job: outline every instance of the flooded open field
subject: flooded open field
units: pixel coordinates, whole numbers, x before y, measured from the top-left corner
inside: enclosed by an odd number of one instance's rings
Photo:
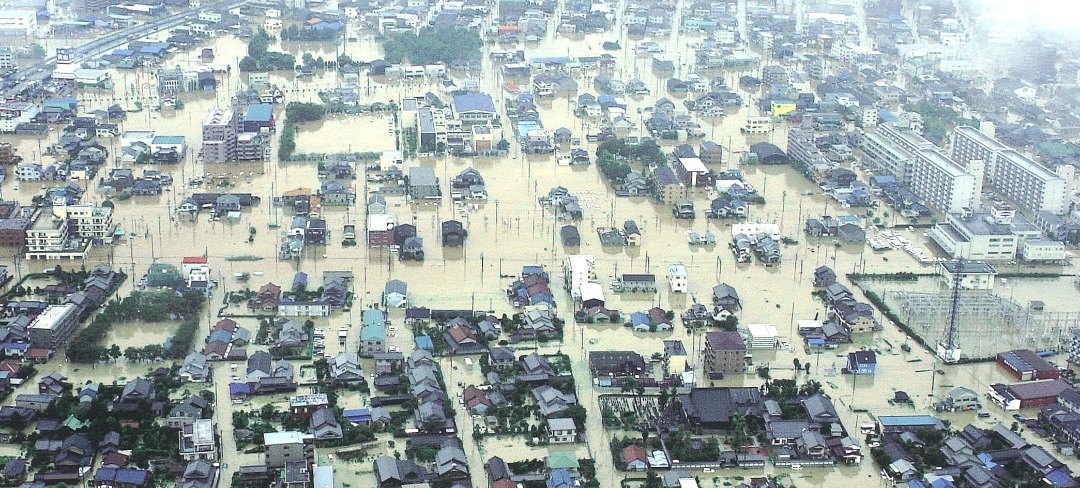
[[[829,264],[838,273],[935,272],[899,250],[873,254],[867,247],[806,238],[801,229],[807,216],[848,214],[791,167],[744,166],[745,179],[765,197],[767,203],[751,207],[749,222],[773,222],[799,243],[783,245],[780,265],[736,264],[728,248],[731,222],[701,218],[710,198],[695,198],[699,219],[676,220],[669,207],[645,197],[618,198],[595,166],[559,166],[553,156],[526,155],[514,144],[508,157],[432,157],[406,160],[402,167],[431,166],[445,188],[457,173],[472,166],[485,177],[489,198],[456,208],[446,190],[441,201],[412,203],[388,196],[388,207],[399,223],[412,223],[424,240],[425,262],[399,262],[388,250],[341,246],[340,233],[344,224],[364,225],[365,207],[324,207],[331,244],[307,247],[301,260],[279,260],[277,250],[291,211],[271,205],[272,197],[297,187],[319,188],[316,163],[256,163],[204,165],[192,157],[175,166],[146,166],[172,174],[177,183],[161,196],[116,201],[114,219],[129,237],[96,249],[86,266],[105,261],[133,275],[120,294],[131,292],[138,277],[154,262],[178,263],[183,256],[207,254],[220,288],[210,304],[216,311],[223,291],[258,287],[268,282],[287,285],[298,270],[310,274],[313,287],[320,286],[322,271],[352,270],[357,301],[350,312],[315,321],[328,330],[352,326],[346,349],[356,350],[361,310],[380,301],[384,282],[397,278],[409,284],[410,305],[514,313],[504,292],[524,265],[542,264],[560,283],[562,262],[570,254],[594,255],[598,282],[605,284],[624,273],[656,273],[660,292],[653,294],[608,294],[606,307],[628,313],[656,306],[680,313],[696,302],[710,303],[712,286],[728,282],[741,296],[740,324],[765,323],[775,325],[789,348],[753,351],[755,364],[769,365],[773,378],[793,377],[792,359],[813,363],[811,373],[798,376],[821,381],[850,430],[872,415],[924,412],[953,386],[968,386],[982,393],[990,383],[1009,381],[993,363],[949,367],[934,380],[934,356],[923,349],[900,350],[906,336],[893,326],[874,334],[856,335],[854,345],[807,355],[794,331],[794,321],[824,315],[824,306],[811,296],[813,269]],[[562,342],[539,346],[540,353],[562,352],[571,356],[579,397],[589,410],[586,445],[530,449],[524,437],[488,438],[477,444],[470,435],[475,420],[458,410],[458,422],[476,486],[487,486],[482,462],[495,453],[509,461],[543,457],[547,449],[574,449],[580,457],[595,456],[602,487],[616,486],[624,474],[614,469],[597,404],[598,391],[591,386],[587,361],[588,350],[634,350],[647,357],[663,350],[663,339],[683,339],[700,376],[702,339],[679,326],[672,332],[642,333],[616,325],[577,325],[572,320],[574,305],[566,292],[555,291],[560,316],[568,320]],[[378,152],[395,149],[397,129],[389,115],[336,116],[297,127],[297,153]],[[202,122],[210,108],[227,105],[231,94],[246,82],[236,69],[220,79],[226,87],[214,92],[182,92],[183,110],[132,112],[122,126],[124,130],[152,129],[161,134],[186,136],[189,155],[198,152]],[[757,109],[743,106],[721,119],[700,119],[708,139],[725,146],[725,163],[713,171],[739,167],[738,158],[753,143],[767,141],[786,148],[783,123],[769,134],[746,136],[738,130]],[[203,191],[255,193],[263,202],[245,210],[239,222],[179,219],[174,208],[188,193]],[[1080,302],[1069,277],[1058,280],[1011,280],[997,289],[1020,303],[1043,299],[1052,312],[1080,312]],[[92,109],[116,103],[133,111],[137,101],[154,104],[152,72],[113,71],[116,89],[79,92],[85,107]],[[796,486],[864,487],[882,483],[871,459],[860,466],[790,472],[768,466],[765,473],[790,476]],[[683,100],[660,89],[663,82],[632,49],[637,40],[622,37],[614,76],[642,78],[655,91],[650,96],[626,97],[628,114],[644,114],[661,95]],[[581,246],[565,248],[558,238],[559,221],[537,201],[557,185],[582,198]],[[601,44],[622,34],[556,35],[553,30],[536,45],[525,46],[527,57],[602,54]],[[288,73],[272,73],[269,81],[283,88],[289,101],[318,101],[317,92],[343,84],[335,72],[320,72],[305,80]],[[148,364],[113,363],[73,368],[61,355],[43,369],[60,369],[77,385],[94,378],[130,378],[146,372]],[[409,84],[361,77],[362,104],[440,92],[435,80]],[[261,462],[261,455],[237,452],[229,421],[233,409],[256,409],[280,397],[262,397],[243,405],[217,402],[225,463],[231,467]],[[574,100],[566,96],[539,101],[540,118],[549,130],[567,126],[578,136],[596,122],[573,116]],[[116,325],[106,340],[125,346],[164,342],[176,325],[132,323]],[[344,487],[375,486],[370,462],[330,461],[332,451],[319,450],[319,462],[333,462]],[[602,247],[593,229],[621,225],[626,220],[636,220],[643,234],[640,247]],[[846,353],[862,347],[879,351],[878,377],[840,376]],[[702,36],[681,34],[656,40],[677,63],[676,77],[692,72],[693,51],[686,46]],[[486,57],[481,73],[450,73],[455,80],[477,79],[501,111],[504,96],[498,71]],[[480,369],[468,369],[460,358],[440,360],[452,396],[461,391],[456,385],[481,383]],[[464,248],[441,248],[438,224],[452,218],[462,221],[469,234]],[[221,36],[212,43],[219,63],[240,59],[246,50],[244,40]],[[663,278],[669,264],[683,263],[689,271],[689,293],[671,294]],[[340,48],[354,59],[379,59],[379,46],[369,34]],[[332,58],[336,50],[331,44],[283,43],[278,49]],[[39,154],[58,136],[53,131],[46,139],[14,138],[21,155]],[[3,197],[28,203],[42,186],[26,183],[17,191],[9,181],[2,189]],[[750,373],[702,383],[720,386],[761,385],[764,379]],[[994,419],[977,419],[974,412],[945,414],[956,425],[1002,420],[1004,413],[990,408]],[[217,188],[190,189],[183,183],[207,172],[219,177]],[[717,235],[716,246],[690,246],[685,235],[710,230]],[[228,364],[215,365],[217,398],[227,398]],[[403,330],[387,340],[407,353],[415,346],[410,332]],[[912,394],[914,408],[889,402],[897,388]],[[168,60],[167,65],[193,66],[197,56],[191,51]],[[735,87],[742,70],[701,73],[706,77],[723,76]],[[21,272],[40,271],[57,263],[21,261]],[[365,396],[342,395],[345,409],[366,405]],[[921,231],[899,233],[935,252]],[[101,202],[107,197],[91,183],[84,201]],[[376,188],[356,179],[358,202]],[[590,74],[579,79],[580,93],[593,92]],[[394,453],[382,437],[370,454]],[[404,312],[392,309],[390,322],[401,325]],[[249,283],[234,281],[235,273],[253,273]],[[1039,270],[1074,274],[1075,269],[1056,267]],[[327,341],[327,354],[342,350],[335,341]],[[758,472],[720,473],[721,477],[758,475]],[[898,291],[902,286],[889,283],[881,291]],[[670,151],[677,142],[660,141]],[[112,155],[121,149],[110,140]],[[713,476],[701,474],[706,487]],[[228,261],[242,255],[254,260]],[[582,146],[593,154],[594,142]],[[255,322],[240,325],[257,330]]]

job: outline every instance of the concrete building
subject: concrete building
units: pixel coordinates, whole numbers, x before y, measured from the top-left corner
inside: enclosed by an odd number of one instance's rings
[[[92,205],[65,205],[59,198],[52,207],[52,215],[44,214],[26,231],[26,259],[84,259],[89,253],[91,245],[95,242],[100,242],[113,233],[112,207],[99,207]]]
[[[32,8],[27,8],[23,9],[8,9],[0,10],[0,36],[10,36],[29,37],[33,35],[37,29],[37,12]]]
[[[706,332],[704,354],[704,364],[706,374],[714,373],[725,374],[746,372],[746,365],[747,347],[741,336],[736,332],[732,331]]]
[[[589,283],[596,277],[593,269],[595,261],[592,255],[571,255],[566,258],[563,266],[564,280],[564,288],[576,299],[581,299],[581,287]]]
[[[946,223],[941,223],[928,230],[929,237],[952,257],[973,260],[1012,260],[1019,246],[1020,236],[1024,231],[1013,228],[1014,212],[1006,208],[992,208],[990,212],[977,212],[948,213]]]
[[[895,177],[898,183],[905,186],[911,183],[915,154],[924,149],[936,149],[933,144],[909,129],[890,123],[878,125],[876,132],[865,134],[862,147],[867,161],[874,170],[887,173]]]
[[[1067,212],[1074,170],[1071,165],[1059,166],[1056,173],[1015,151],[1008,150],[998,152],[993,166],[995,171],[990,175],[990,186],[1010,200],[1023,212],[1028,215],[1033,215],[1041,211],[1062,215]]]
[[[217,460],[218,454],[215,440],[213,420],[209,419],[200,419],[183,426],[178,434],[179,440],[180,453],[186,461],[192,461],[196,459]]]
[[[688,277],[686,267],[681,263],[669,265],[669,270],[667,275],[667,279],[669,283],[669,288],[672,293],[685,293],[688,289]]]
[[[263,133],[274,131],[274,120],[271,106],[267,104],[250,105],[246,116],[241,117],[241,108],[237,100],[233,98],[232,105],[228,108],[215,108],[210,111],[202,127],[202,148],[200,155],[204,163],[213,163],[263,160],[268,154],[270,137]]]
[[[209,113],[202,127],[202,145],[201,156],[204,163],[217,163],[234,160],[235,153],[236,116],[231,109],[213,108]]]
[[[974,208],[979,202],[982,189],[984,163],[978,159],[969,161],[966,169],[934,149],[923,149],[914,154],[909,187],[913,193],[923,199],[928,206],[945,213],[960,212],[965,208]]]
[[[994,174],[994,167],[997,157],[997,153],[1011,149],[977,129],[969,126],[959,126],[954,129],[952,141],[952,159],[962,165],[972,160],[980,160],[986,163],[985,173],[989,177]]]
[[[264,434],[264,441],[266,448],[266,466],[272,468],[283,468],[286,462],[306,462],[310,464],[314,458],[314,439],[312,435],[293,431],[273,432]]]
[[[18,53],[12,46],[0,46],[0,69],[4,70],[18,67],[17,66]]]
[[[956,279],[956,275],[960,273],[960,288],[971,290],[992,290],[997,272],[992,266],[984,262],[972,261],[947,261],[942,263],[939,269],[939,273],[948,288],[953,288]]]
[[[29,333],[29,339],[32,345],[43,348],[56,349],[65,344],[68,338],[78,325],[79,319],[79,307],[74,304],[65,304],[63,305],[50,305],[30,323],[27,329]]]

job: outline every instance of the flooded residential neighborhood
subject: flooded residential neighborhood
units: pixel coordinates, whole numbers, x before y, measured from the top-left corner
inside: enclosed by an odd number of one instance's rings
[[[1076,38],[1038,6],[1023,16],[996,2],[858,0],[844,1],[539,0],[150,2],[13,0],[0,5],[0,339],[0,462],[4,484],[26,488],[85,485],[125,488],[575,487],[884,486],[935,487],[1076,486],[1080,396],[1072,368],[1080,362],[1080,276],[1073,259],[1080,237],[1075,166],[1080,158]]]

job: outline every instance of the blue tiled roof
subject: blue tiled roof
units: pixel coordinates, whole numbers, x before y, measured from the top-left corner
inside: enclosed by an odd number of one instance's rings
[[[454,107],[458,113],[474,111],[479,111],[495,113],[495,106],[490,96],[485,94],[467,94],[454,97]]]
[[[244,394],[250,394],[250,386],[246,383],[230,383],[229,387],[231,395]]]
[[[420,336],[416,338],[416,344],[418,348],[423,349],[429,350],[433,350],[433,344],[431,338],[427,336]]]
[[[273,118],[272,109],[272,104],[254,104],[249,106],[245,117],[245,121],[251,121],[268,122]]]

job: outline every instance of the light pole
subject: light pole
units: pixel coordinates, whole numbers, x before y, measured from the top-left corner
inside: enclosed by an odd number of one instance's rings
[[[931,369],[916,370],[915,372],[918,373],[931,372],[931,386],[929,395],[931,402],[931,407],[933,404],[933,400],[935,388],[936,379],[937,371],[936,364],[936,360],[932,365]]]

